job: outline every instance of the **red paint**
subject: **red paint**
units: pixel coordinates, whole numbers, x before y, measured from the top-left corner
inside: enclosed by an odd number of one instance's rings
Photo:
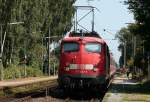
[[[74,75],[81,74],[93,76],[98,76],[102,74],[105,74],[105,62],[106,64],[105,59],[105,49],[104,49],[106,44],[105,43],[102,39],[94,37],[86,37],[82,38],[78,37],[69,37],[64,39],[63,38],[61,45],[61,49],[62,47],[61,52],[60,63],[59,74],[67,74]],[[81,50],[74,52],[64,52],[63,48],[63,44],[66,42],[75,42],[79,44],[79,49]],[[99,53],[87,52],[85,49],[85,44],[87,43],[91,43],[89,42],[94,42],[100,44],[101,46],[101,52]],[[67,67],[69,67],[69,64],[78,64],[80,66],[82,64],[90,64],[96,67],[97,67],[97,71],[89,70],[87,70],[81,67],[77,69],[67,70],[64,69]]]

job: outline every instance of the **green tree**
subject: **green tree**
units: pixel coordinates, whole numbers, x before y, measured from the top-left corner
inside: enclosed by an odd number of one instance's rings
[[[123,28],[117,33],[116,38],[120,39],[119,40],[120,44],[118,48],[119,51],[121,51],[121,56],[119,61],[120,65],[120,67],[123,67],[124,61],[124,53],[125,49],[124,49],[126,46],[126,53],[127,51],[126,56],[126,58],[128,61],[133,54],[133,42],[132,38],[133,40],[133,35],[129,30],[129,28]],[[131,53],[128,53],[129,52]]]
[[[150,46],[149,48],[150,44],[150,30],[149,32],[150,24],[150,1],[148,0],[127,0],[125,3],[130,6],[128,7],[131,12],[133,12],[134,16],[135,19],[138,25],[138,30],[137,28],[138,33],[145,42],[143,46],[144,46],[146,51],[145,52],[149,52],[150,50]],[[148,53],[146,53],[147,56]]]
[[[74,9],[73,4],[76,0],[0,0],[0,23],[2,27],[2,39],[4,36],[5,31],[7,34],[4,49],[3,60],[3,64],[5,68],[11,64],[16,64],[21,63],[25,56],[28,58],[28,64],[31,65],[35,65],[39,67],[41,66],[42,53],[42,49],[46,50],[46,44],[43,44],[43,40],[42,42],[43,37],[47,37],[50,29],[51,33],[51,36],[60,36],[71,29],[72,22],[72,18],[74,15]],[[24,22],[21,24],[14,24],[16,25],[9,24],[13,22]],[[46,39],[45,43],[48,41]]]
[[[138,27],[139,26],[135,24],[131,24],[129,25],[125,28],[123,28],[117,33],[116,38],[118,38],[120,42],[120,44],[118,48],[121,53],[120,62],[119,60],[120,64],[120,66],[121,68],[124,64],[124,57],[127,57],[125,58],[127,63],[126,63],[128,67],[133,68],[135,68],[135,67],[142,70],[144,74],[145,72],[146,74],[145,66],[143,66],[142,60],[145,60],[143,49],[143,41],[141,37],[139,35],[137,31]],[[123,48],[126,48],[126,56],[124,56],[124,51],[125,49]],[[134,69],[131,71],[135,71],[134,72],[133,74],[137,74],[137,73]],[[125,45],[126,42],[126,47]]]

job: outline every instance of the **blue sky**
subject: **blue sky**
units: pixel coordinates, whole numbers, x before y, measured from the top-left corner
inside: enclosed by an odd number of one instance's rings
[[[134,22],[134,18],[132,13],[127,9],[127,6],[123,5],[124,4],[119,2],[125,0],[93,0],[92,2],[88,2],[88,0],[77,0],[77,3],[76,1],[75,5],[82,6],[89,6],[87,5],[93,6],[99,9],[100,11],[101,12],[95,11],[95,31],[99,33],[106,41],[110,49],[113,54],[115,59],[117,62],[118,63],[120,55],[120,52],[118,50],[118,46],[119,44],[117,40],[109,40],[115,38],[115,34],[123,27],[128,26],[124,23],[129,23]],[[85,27],[90,28],[91,22],[90,23],[86,21],[90,21],[91,16],[90,15],[85,18],[85,22],[84,20],[80,23]],[[79,19],[83,14],[84,13],[88,12],[86,11],[81,11],[81,14],[79,14]],[[104,30],[105,28],[108,32],[104,32],[103,28]],[[112,34],[108,33],[109,32],[113,33]]]

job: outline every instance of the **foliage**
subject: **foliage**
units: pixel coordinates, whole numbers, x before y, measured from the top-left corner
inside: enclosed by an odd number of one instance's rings
[[[5,74],[4,79],[13,79],[18,78],[25,77],[25,67],[26,69],[26,74],[27,72],[26,77],[32,77],[41,76],[42,75],[42,71],[40,69],[24,66],[11,65],[11,66],[5,69],[4,72],[4,76]]]
[[[135,17],[136,23],[135,22],[134,26],[131,26],[129,27],[130,33],[131,31],[134,36],[136,35],[136,36],[138,35],[139,36],[137,40],[137,42],[139,42],[136,47],[136,52],[137,52],[134,57],[134,66],[136,66],[140,68],[142,68],[143,71],[145,75],[147,74],[148,58],[149,55],[150,57],[150,46],[149,48],[150,44],[150,30],[149,32],[150,24],[150,1],[148,0],[126,0],[125,3],[127,6],[128,4],[128,8],[134,15],[134,19]]]
[[[0,0],[0,21],[2,36],[0,36],[0,39],[4,38],[4,33],[6,32],[7,34],[4,48],[3,59],[3,64],[5,68],[9,67],[9,65],[13,64],[18,65],[18,64],[22,65],[25,64],[29,66],[33,66],[36,68],[41,67],[42,61],[43,56],[42,55],[46,53],[46,44],[42,44],[48,42],[48,40],[43,41],[43,38],[48,36],[49,32],[51,32],[50,35],[53,36],[60,36],[71,29],[72,18],[74,14],[74,10],[73,3],[76,1],[74,0],[26,0]],[[14,24],[11,24],[15,22],[18,22]]]
[[[138,33],[145,42],[144,44],[146,52],[149,52],[150,50],[149,45],[150,47],[150,42],[149,44],[150,38],[150,30],[149,32],[150,24],[150,1],[148,0],[127,0],[125,3],[130,6],[128,7],[131,12],[133,12],[135,20],[136,20],[138,27],[137,32],[138,30]],[[150,53],[144,53],[147,55]]]
[[[119,63],[120,63],[120,67],[123,67],[124,61],[124,56],[125,46],[126,48],[126,53],[127,51],[126,55],[126,59],[129,60],[132,56],[133,58],[133,46],[134,48],[133,43],[134,43],[133,40],[133,36],[134,36],[132,32],[131,32],[129,28],[131,26],[126,27],[128,28],[123,28],[117,33],[116,38],[118,38],[118,39],[120,43],[120,44],[118,48],[120,52],[121,50],[121,55]],[[128,53],[129,52],[131,53]]]
[[[123,67],[124,63],[124,57],[127,57],[125,58],[127,63],[126,62],[127,67],[131,68],[135,67],[142,70],[145,75],[146,73],[147,62],[144,54],[145,53],[144,49],[145,50],[143,45],[143,41],[141,37],[137,34],[138,25],[135,24],[131,24],[129,25],[125,28],[123,28],[117,33],[116,38],[118,38],[120,43],[119,47],[118,48],[120,52],[121,50],[121,56],[119,61],[120,65],[120,67]],[[124,56],[125,51],[126,49],[126,56]],[[136,74],[135,72],[134,74]]]
[[[132,56],[127,62],[127,66],[130,68],[133,68],[134,64],[134,60]]]

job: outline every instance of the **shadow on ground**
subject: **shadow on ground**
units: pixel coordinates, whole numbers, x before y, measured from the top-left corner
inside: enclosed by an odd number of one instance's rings
[[[74,90],[70,92],[66,92],[62,89],[58,88],[54,90],[51,90],[50,92],[50,96],[52,96],[54,98],[64,99],[69,98],[73,100],[84,100],[84,101],[93,99],[97,99],[102,100],[105,94],[105,92],[95,92],[88,89],[76,90]]]
[[[130,83],[130,81],[133,82],[132,80],[127,80],[127,83],[119,83],[121,84],[116,83],[112,83],[110,88],[109,89],[111,90],[108,90],[112,93],[131,93],[129,94],[134,93],[145,94],[149,94],[150,96],[150,82],[147,82],[143,84],[134,84]]]

